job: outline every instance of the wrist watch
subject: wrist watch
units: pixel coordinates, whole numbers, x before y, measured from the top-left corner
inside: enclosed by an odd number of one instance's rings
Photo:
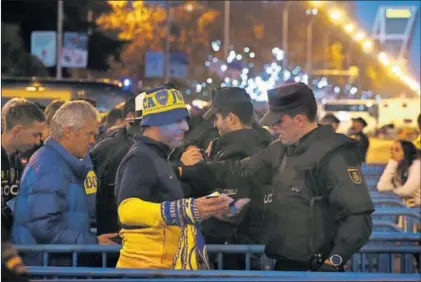
[[[343,262],[343,258],[339,255],[335,254],[333,255],[329,258],[329,262],[334,266],[337,267],[341,266]]]

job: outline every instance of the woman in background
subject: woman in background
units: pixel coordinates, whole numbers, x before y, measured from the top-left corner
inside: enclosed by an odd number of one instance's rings
[[[421,188],[420,171],[421,167],[420,163],[419,152],[413,143],[402,140],[398,140],[391,146],[391,157],[378,183],[377,188],[380,191],[392,191],[397,195],[403,199],[408,207],[420,207]],[[415,254],[415,258],[418,269],[420,269],[420,254]],[[415,226],[415,232],[420,232],[420,226]]]
[[[419,154],[414,144],[408,141],[398,140],[391,147],[391,157],[378,183],[377,188],[380,191],[393,191],[395,194],[404,199],[406,204],[410,207],[420,207],[421,203],[421,189],[420,170],[421,168]]]

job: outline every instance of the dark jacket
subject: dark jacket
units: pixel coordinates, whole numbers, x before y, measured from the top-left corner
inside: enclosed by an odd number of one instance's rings
[[[90,153],[94,168],[95,173],[98,179],[98,189],[96,203],[97,235],[111,233],[115,233],[119,230],[115,192],[115,179],[118,168],[122,160],[133,144],[133,139],[135,135],[140,134],[140,127],[129,126],[118,128],[111,132],[107,133],[104,139],[94,146]]]
[[[91,198],[95,199],[96,195],[84,187],[85,178],[92,167],[92,163],[89,156],[81,160],[73,156],[60,144],[56,140],[49,138],[41,149],[34,154],[26,166],[22,178],[19,195],[17,197],[15,207],[15,219],[11,236],[13,243],[18,244],[97,244],[97,237],[90,232],[90,213],[93,208]],[[25,254],[24,259],[26,265],[36,266],[42,264],[42,254]]]
[[[367,155],[369,147],[369,138],[362,132],[360,132],[349,136],[354,139],[358,142],[358,150],[362,159],[363,162],[366,162]]]
[[[225,222],[214,218],[209,219],[202,224],[202,231],[205,237],[207,244],[223,244],[228,241],[239,244],[264,244],[263,237],[261,233],[263,220],[263,210],[250,205],[246,210],[239,220],[234,223]],[[213,141],[209,157],[211,161],[234,160],[240,160],[255,154],[265,148],[269,142],[262,142],[260,136],[252,129],[242,129],[227,134]],[[250,189],[247,182],[239,183],[237,187],[242,187],[239,193],[234,198],[253,197],[252,193],[259,189]],[[212,185],[212,179],[206,180],[200,185],[207,185],[213,188],[219,188]]]
[[[14,198],[18,195],[21,176],[22,175],[23,167],[21,160],[17,154],[13,154],[9,156],[2,146],[1,151],[1,188],[2,192],[1,197],[2,219],[2,226],[10,233],[13,223],[13,216],[11,206],[13,209],[14,203]]]
[[[293,146],[286,146],[276,141],[259,153],[243,161],[209,164],[183,168],[182,179],[201,177],[213,177],[216,184],[220,187],[229,187],[239,179],[245,179],[253,187],[260,187],[267,183],[264,199],[257,199],[265,204],[273,226],[270,239],[266,246],[265,254],[274,259],[310,263],[314,255],[321,253],[324,258],[334,254],[342,256],[345,262],[368,241],[372,230],[372,221],[371,214],[374,209],[364,178],[361,174],[360,167],[361,163],[357,151],[355,142],[343,135],[334,133],[330,126],[320,126],[302,138],[298,144]],[[262,173],[271,173],[270,177],[262,177]]]
[[[166,224],[163,219],[161,207],[161,202],[178,200],[184,198],[183,190],[170,162],[168,161],[169,147],[146,136],[136,136],[134,144],[121,162],[116,177],[116,192],[119,220],[121,228],[120,234],[123,238],[123,246],[117,267],[160,268],[171,268],[176,252],[181,232],[180,227]]]

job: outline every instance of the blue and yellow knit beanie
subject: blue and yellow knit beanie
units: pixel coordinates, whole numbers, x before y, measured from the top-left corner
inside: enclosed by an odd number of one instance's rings
[[[177,122],[177,121],[190,118],[190,115],[185,104],[182,93],[170,84],[169,84],[146,91],[143,100],[143,114],[141,124],[141,126],[160,126]]]

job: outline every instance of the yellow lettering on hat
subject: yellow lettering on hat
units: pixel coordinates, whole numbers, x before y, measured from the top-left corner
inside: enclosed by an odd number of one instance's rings
[[[143,116],[146,116],[150,114],[155,114],[164,112],[176,109],[183,109],[181,108],[187,109],[181,92],[175,89],[163,89],[146,95],[144,99],[144,103]]]

